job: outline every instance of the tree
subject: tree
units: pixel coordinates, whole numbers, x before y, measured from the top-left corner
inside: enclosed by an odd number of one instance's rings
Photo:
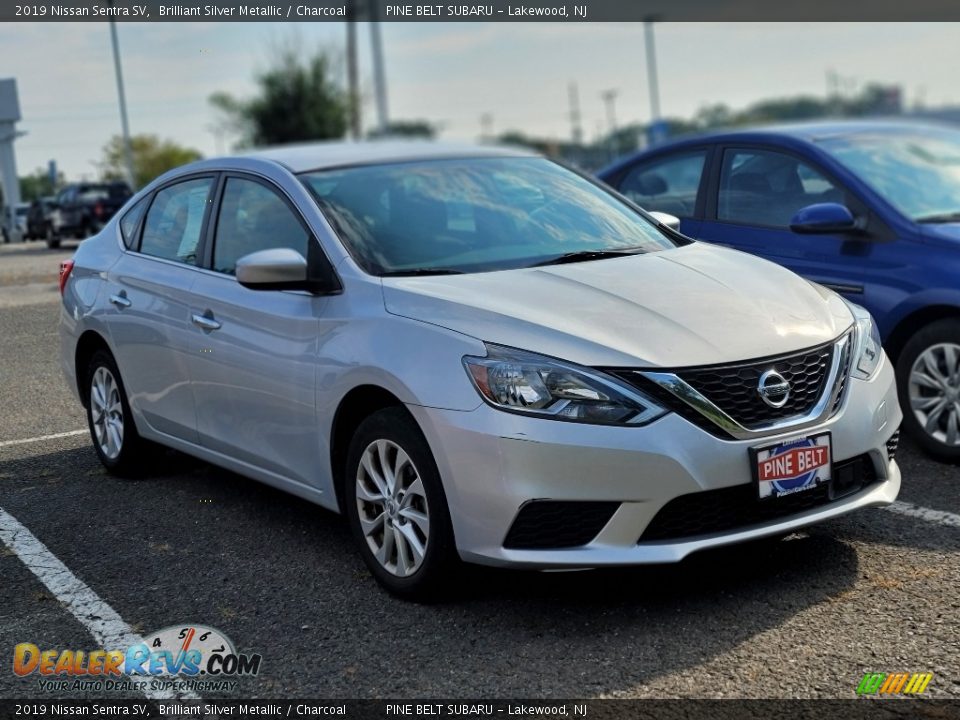
[[[134,174],[134,181],[137,187],[142,187],[161,174],[178,166],[200,159],[201,155],[198,151],[181,146],[169,140],[161,140],[156,135],[144,135],[131,136],[131,145]],[[104,180],[127,179],[126,164],[123,139],[118,135],[112,137],[104,147],[102,159],[100,163],[101,173]]]
[[[20,194],[22,202],[31,202],[42,197],[55,195],[58,186],[63,184],[64,180],[62,173],[58,173],[56,186],[52,181],[47,170],[38,167],[33,173],[19,178]]]
[[[328,53],[320,52],[304,60],[300,60],[300,53],[293,49],[280,49],[271,68],[256,77],[259,94],[249,99],[238,99],[226,93],[215,93],[208,98],[212,105],[226,117],[225,125],[239,133],[241,146],[275,145],[301,141],[323,140],[343,137],[347,129],[348,109],[347,93],[332,79],[331,58]]]

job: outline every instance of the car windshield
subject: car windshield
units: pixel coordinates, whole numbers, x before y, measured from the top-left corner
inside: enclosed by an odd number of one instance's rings
[[[674,247],[677,243],[623,202],[579,175],[543,158],[469,158],[411,162],[309,172],[300,176],[351,253],[366,271],[374,275],[464,273],[518,268],[574,260],[590,260],[637,252],[650,252]]]
[[[960,221],[960,133],[936,128],[907,132],[892,133],[886,132],[853,134],[822,139],[820,144],[850,170],[858,175],[905,215],[918,222]]]

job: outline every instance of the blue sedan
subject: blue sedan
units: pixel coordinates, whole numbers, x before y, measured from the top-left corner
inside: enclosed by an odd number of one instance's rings
[[[600,172],[599,177],[643,208],[679,217],[681,231],[689,236],[756,254],[781,264],[867,308],[877,321],[885,348],[894,362],[905,427],[934,457],[960,462],[960,132],[943,127],[901,122],[831,122],[720,132],[665,144],[621,160]]]

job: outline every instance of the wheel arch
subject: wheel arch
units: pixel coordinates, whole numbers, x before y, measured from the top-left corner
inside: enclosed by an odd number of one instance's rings
[[[915,310],[899,320],[893,330],[889,334],[884,347],[892,360],[896,363],[903,349],[913,335],[929,325],[940,320],[952,318],[960,318],[960,307],[953,305],[937,304],[923,307]]]
[[[394,393],[379,385],[371,384],[363,384],[350,389],[340,401],[334,414],[330,435],[330,457],[332,480],[335,490],[338,508],[344,512],[344,474],[350,442],[356,430],[365,419],[377,411],[391,407],[406,409],[404,404]],[[410,419],[416,424],[415,420],[411,414]]]
[[[86,386],[86,368],[94,354],[99,350],[104,350],[114,356],[105,338],[98,332],[94,330],[85,330],[77,341],[75,353],[75,374],[78,392],[82,404],[86,408],[89,402],[89,390]]]

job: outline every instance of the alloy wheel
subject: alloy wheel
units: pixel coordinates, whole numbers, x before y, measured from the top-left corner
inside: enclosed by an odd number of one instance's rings
[[[92,376],[90,399],[90,409],[95,439],[100,450],[107,459],[114,460],[119,456],[123,446],[124,426],[124,416],[119,386],[108,367],[99,366]]]
[[[370,443],[363,452],[356,476],[356,499],[361,529],[368,546],[378,563],[390,573],[398,577],[407,577],[415,573],[423,564],[430,536],[429,506],[421,476],[407,453],[392,440],[379,439]]]
[[[939,442],[952,447],[960,446],[960,345],[952,343],[940,343],[928,347],[917,357],[910,371],[908,382],[908,395],[911,408],[918,422],[928,435]]]

